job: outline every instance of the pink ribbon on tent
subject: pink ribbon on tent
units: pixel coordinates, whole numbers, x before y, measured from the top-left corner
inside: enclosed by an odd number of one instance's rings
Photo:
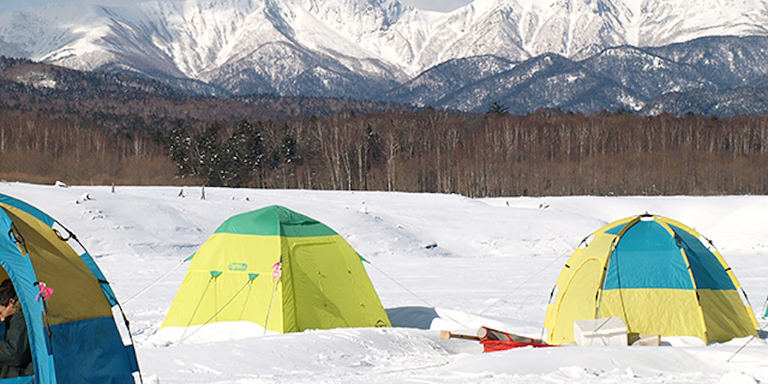
[[[40,282],[38,285],[39,289],[39,293],[37,294],[35,300],[39,301],[41,297],[44,299],[48,299],[52,294],[55,290],[47,286],[44,282]]]
[[[273,280],[277,280],[278,279],[281,277],[281,262],[278,262],[273,265],[273,276],[272,274]]]

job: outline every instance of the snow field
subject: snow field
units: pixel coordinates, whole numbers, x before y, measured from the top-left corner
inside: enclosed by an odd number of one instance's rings
[[[768,196],[667,197],[529,197],[474,199],[453,195],[370,192],[205,188],[207,200],[200,200],[200,188],[183,187],[185,197],[178,197],[181,187],[117,187],[113,194],[107,186],[54,187],[19,183],[0,183],[0,191],[39,207],[77,234],[105,273],[130,319],[140,365],[146,383],[587,383],[755,383],[768,381],[768,345],[765,334],[727,362],[747,338],[709,346],[528,348],[485,354],[476,342],[461,340],[439,340],[439,329],[472,334],[481,324],[539,338],[550,291],[568,257],[583,238],[607,222],[646,211],[679,220],[712,240],[734,270],[757,312],[761,310],[768,291],[768,228],[764,223],[768,213]],[[385,308],[411,307],[436,308],[438,316],[429,330],[408,328],[315,330],[302,333],[257,337],[235,326],[228,330],[235,340],[197,343],[161,340],[155,335],[185,274],[186,264],[180,263],[200,246],[227,217],[273,204],[282,205],[322,221],[341,234],[370,264],[365,266]]]

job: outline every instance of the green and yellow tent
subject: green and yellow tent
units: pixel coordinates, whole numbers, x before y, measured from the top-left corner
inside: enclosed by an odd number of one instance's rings
[[[358,254],[341,236],[327,226],[318,221],[280,206],[270,206],[258,210],[234,216],[225,221],[194,255],[186,275],[161,327],[181,331],[182,339],[203,327],[218,329],[207,324],[227,322],[246,322],[266,331],[282,333],[341,327],[355,327],[390,326],[389,320],[371,283]]]
[[[711,242],[689,227],[668,218],[646,214],[612,222],[594,232],[590,242],[576,250],[567,262],[556,284],[557,294],[548,307],[545,323],[548,343],[559,344],[574,341],[573,321],[617,316],[622,319],[631,333],[698,337],[706,343],[727,341],[735,337],[755,335],[758,325],[750,306],[742,301],[740,294],[741,288],[733,272]]]

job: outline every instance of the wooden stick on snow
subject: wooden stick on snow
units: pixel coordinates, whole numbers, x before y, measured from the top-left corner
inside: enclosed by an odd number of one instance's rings
[[[442,330],[440,333],[440,338],[446,340],[453,338],[463,339],[474,340],[479,341],[480,339],[476,336],[473,335],[455,334],[447,330]]]

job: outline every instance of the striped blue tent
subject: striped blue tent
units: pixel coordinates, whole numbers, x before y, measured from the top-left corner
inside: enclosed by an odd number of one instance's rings
[[[112,308],[119,305],[114,294],[95,262],[73,234],[54,219],[31,205],[0,193],[0,281],[9,277],[15,286],[27,326],[34,367],[33,376],[0,379],[0,384],[23,383],[134,383],[138,373],[138,365],[132,343],[125,346],[113,316]],[[54,291],[47,299],[40,294],[43,283]],[[83,250],[79,254],[73,246]]]
[[[545,324],[549,343],[563,344],[574,340],[574,321],[619,316],[631,332],[641,334],[657,334],[663,336],[696,336],[706,343],[727,341],[733,338],[754,335],[759,327],[745,294],[732,270],[721,255],[707,239],[693,229],[677,221],[661,216],[644,214],[615,221],[594,232],[585,246],[577,249],[565,265],[557,282],[557,295],[548,308]]]

